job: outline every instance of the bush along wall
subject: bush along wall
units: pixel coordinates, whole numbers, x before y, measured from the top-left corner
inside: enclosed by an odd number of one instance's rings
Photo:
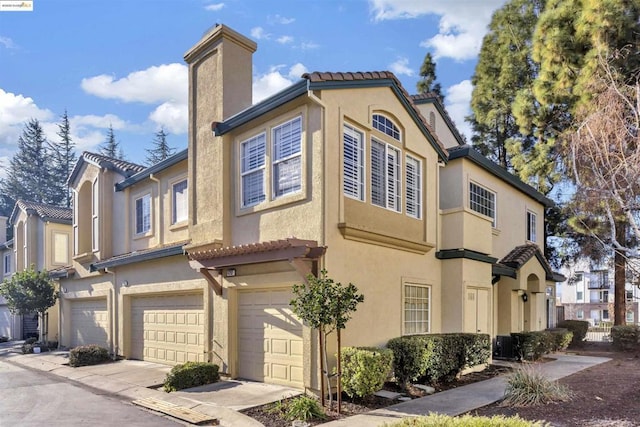
[[[589,327],[589,322],[580,320],[565,320],[558,323],[557,327],[567,329],[573,333],[573,338],[570,344],[574,345],[582,343],[586,337],[587,332]]]
[[[79,346],[72,349],[69,354],[69,366],[76,367],[100,364],[111,360],[109,352],[106,348],[101,347],[97,345],[88,345],[84,346]]]
[[[219,366],[212,363],[202,362],[188,362],[174,366],[167,375],[164,382],[163,387],[166,392],[176,391],[182,389],[195,387],[216,382],[219,380]]]
[[[422,382],[433,384],[452,381],[460,372],[466,368],[488,363],[491,353],[490,337],[486,334],[449,333],[451,334],[437,334],[408,336],[391,339],[387,345],[394,352],[394,374],[400,383],[418,379]]]
[[[611,327],[611,335],[614,348],[624,351],[640,350],[640,327],[636,325],[619,325]]]
[[[343,391],[352,398],[355,396],[362,397],[373,395],[376,391],[380,390],[390,375],[392,370],[393,352],[387,348],[380,349],[378,348],[346,347],[341,350],[341,383]]]

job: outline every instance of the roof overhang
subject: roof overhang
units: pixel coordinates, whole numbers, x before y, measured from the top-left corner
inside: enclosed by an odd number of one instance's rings
[[[119,255],[106,260],[94,263],[90,265],[90,271],[94,271],[103,270],[107,268],[111,268],[134,263],[153,260],[155,259],[184,254],[184,248],[185,242],[175,244],[156,249],[146,250],[128,253],[123,255]]]

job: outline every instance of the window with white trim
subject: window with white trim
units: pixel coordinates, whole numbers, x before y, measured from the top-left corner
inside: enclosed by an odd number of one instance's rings
[[[11,254],[9,253],[5,253],[3,259],[3,275],[7,275],[11,273]]]
[[[583,291],[577,291],[576,293],[576,297],[577,301],[583,301],[584,297],[584,295]]]
[[[371,196],[372,204],[400,212],[401,208],[401,196],[400,175],[401,171],[400,162],[400,151],[392,146],[373,140],[371,142]]]
[[[272,153],[273,163],[272,175],[273,183],[273,191],[272,198],[274,199],[288,194],[297,192],[301,190],[301,147],[302,117],[299,116],[272,129],[272,145],[273,149]]]
[[[527,240],[534,243],[536,242],[536,214],[530,211],[527,211],[526,215],[527,227]]]
[[[345,124],[343,136],[343,191],[345,195],[361,201],[364,201],[364,142],[363,134],[354,128]]]
[[[400,132],[398,127],[388,118],[382,115],[378,114],[373,114],[372,119],[372,124],[373,128],[378,130],[383,133],[399,141],[400,141]]]
[[[488,217],[492,218],[492,226],[496,228],[496,195],[491,191],[477,184],[470,182],[470,193],[469,197],[470,209]]]
[[[609,320],[609,310],[607,309],[603,309],[602,312],[602,320]]]
[[[97,177],[92,184],[92,203],[91,207],[92,217],[92,247],[93,251],[99,250],[99,220],[98,216],[99,208],[99,200],[98,181]]]
[[[79,207],[78,203],[79,197],[79,193],[73,189],[73,221],[72,225],[73,237],[73,254],[78,256],[80,247],[79,234]]]
[[[266,134],[262,133],[241,143],[241,193],[242,207],[247,207],[255,205],[265,200],[264,177],[266,146]]]
[[[632,311],[627,311],[626,314],[626,323],[630,323],[628,324],[634,323],[634,312]]]
[[[404,289],[404,335],[417,334],[430,333],[430,294],[431,288],[427,286],[412,284],[405,284]]]
[[[579,319],[584,319],[584,313],[583,309],[578,309],[576,313],[576,318]]]
[[[149,232],[151,228],[151,195],[147,194],[135,200],[136,217],[135,226],[136,234],[141,234]]]
[[[422,194],[421,161],[409,155],[406,156],[405,171],[405,180],[406,196],[405,200],[406,206],[406,215],[419,219],[421,218],[422,208]]]
[[[185,178],[184,180],[177,182],[172,185],[172,224],[179,223],[188,220],[188,188],[187,181]]]

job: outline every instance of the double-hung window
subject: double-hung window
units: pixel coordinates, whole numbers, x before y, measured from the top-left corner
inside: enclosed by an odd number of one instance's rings
[[[11,255],[10,253],[6,253],[4,254],[3,265],[4,265],[3,272],[4,275],[7,275],[11,273]]]
[[[272,132],[273,146],[272,156],[273,160],[273,168],[272,172],[273,180],[273,199],[289,194],[301,191],[301,146],[302,118],[298,117],[274,128]]]
[[[98,181],[97,179],[92,182],[92,249],[95,251],[99,250],[99,196]]]
[[[404,285],[404,335],[430,333],[430,287],[411,284]]]
[[[135,224],[136,230],[136,234],[140,234],[147,233],[151,228],[151,194],[147,194],[135,200],[136,218]]]
[[[371,144],[371,198],[372,204],[400,212],[401,208],[401,193],[400,178],[401,174],[400,159],[400,151],[392,146],[382,143],[372,139]]]
[[[359,200],[364,201],[364,143],[363,134],[349,125],[345,125],[343,137],[343,191],[345,195]]]
[[[472,182],[470,184],[470,193],[469,197],[470,205],[470,209],[488,217],[492,218],[492,226],[496,228],[496,195],[489,190]]]
[[[174,183],[172,186],[172,199],[173,203],[172,208],[172,224],[179,223],[188,220],[188,192],[187,179]]]
[[[526,219],[527,221],[527,240],[531,242],[536,242],[536,214],[533,213],[529,211],[527,211]]]
[[[242,207],[247,207],[255,205],[265,200],[264,178],[266,143],[266,135],[263,133],[241,143],[241,193]]]
[[[422,211],[422,196],[421,161],[411,156],[407,155],[406,157],[405,170],[406,206],[406,214],[414,218],[420,219]]]

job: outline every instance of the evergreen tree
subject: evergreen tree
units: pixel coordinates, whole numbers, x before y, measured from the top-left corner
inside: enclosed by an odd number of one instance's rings
[[[147,153],[146,164],[149,166],[153,165],[162,161],[173,155],[175,152],[175,148],[170,147],[165,139],[168,135],[162,127],[155,135],[152,144],[153,144],[151,149],[146,149]]]
[[[54,189],[54,193],[59,195],[61,199],[61,204],[67,207],[71,207],[71,194],[66,184],[66,182],[76,162],[75,143],[73,143],[70,132],[70,125],[66,109],[64,113],[61,117],[61,121],[58,125],[58,130],[57,134],[61,139],[57,142],[50,144],[53,156],[52,181]]]
[[[420,73],[421,79],[417,83],[417,90],[419,94],[434,93],[439,96],[442,101],[444,98],[440,83],[436,82],[437,78],[436,71],[436,65],[429,51],[425,56],[425,57],[421,66]]]
[[[124,153],[119,143],[116,139],[114,131],[111,124],[107,133],[107,138],[105,142],[101,145],[100,150],[100,154],[109,157],[121,160],[125,159]]]
[[[18,150],[11,159],[7,175],[2,187],[2,193],[13,204],[19,199],[42,203],[53,204],[51,188],[52,183],[51,164],[47,148],[48,143],[38,119],[31,119],[25,124],[22,135],[18,138]]]

